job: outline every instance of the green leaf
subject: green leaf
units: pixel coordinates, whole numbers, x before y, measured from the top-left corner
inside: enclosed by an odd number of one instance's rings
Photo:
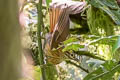
[[[84,79],[85,80],[112,80],[112,76],[117,72],[120,72],[120,64],[117,64],[117,62],[111,61],[106,61],[105,63],[101,65],[103,67],[100,67],[96,70],[88,74]]]
[[[85,47],[84,46],[79,44],[70,44],[72,45],[65,46],[65,49],[64,47],[63,52],[72,50],[77,51],[81,48]]]
[[[116,53],[115,52],[120,46],[120,36],[119,36],[115,44],[112,49],[112,53]]]
[[[117,63],[113,61],[107,61],[103,64],[101,65],[105,67],[103,68],[106,69],[108,71],[110,71],[113,67],[117,65]]]
[[[117,25],[120,25],[120,9],[116,2],[116,0],[91,0],[90,3],[91,5],[97,8],[99,8],[108,14],[113,20]]]
[[[47,7],[49,7],[49,5],[52,0],[46,0]]]
[[[104,72],[102,69],[103,68],[98,68],[98,69],[88,74],[83,80],[92,80],[92,78]]]
[[[78,41],[79,40],[75,37],[70,37],[70,38],[65,41],[64,40],[64,45],[66,45],[70,43]]]
[[[34,66],[34,72],[35,80],[40,80],[41,77],[42,79],[41,68],[38,66]]]

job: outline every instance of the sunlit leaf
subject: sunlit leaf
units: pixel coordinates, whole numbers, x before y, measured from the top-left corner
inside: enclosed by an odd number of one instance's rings
[[[68,44],[69,43],[78,41],[79,40],[75,37],[72,37],[70,38],[65,41],[64,40],[64,45]]]
[[[63,53],[65,51],[75,50],[73,51],[78,51],[79,49],[85,47],[83,45],[77,44],[71,44],[67,46],[63,49]]]
[[[52,0],[46,0],[47,7],[49,7],[49,5]]]
[[[42,78],[41,71],[41,70],[39,66],[34,66],[34,70],[36,70],[34,72],[35,80],[40,80],[41,76]]]

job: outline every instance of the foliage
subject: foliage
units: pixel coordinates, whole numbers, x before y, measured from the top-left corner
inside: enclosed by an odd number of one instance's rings
[[[80,44],[79,40],[75,37],[70,37],[68,40],[64,41],[64,45],[66,45],[64,49],[63,50],[63,51],[67,51],[72,50],[77,51],[81,48],[85,46],[80,45]]]
[[[120,27],[119,29],[120,21],[120,9],[115,0],[86,0],[88,1],[88,5],[86,10],[85,8],[85,14],[87,17],[87,28],[89,28],[89,31],[86,33],[78,35],[79,34],[70,35],[67,40],[63,42],[60,46],[64,47],[63,52],[73,53],[74,54],[74,58],[69,59],[70,61],[74,61],[74,64],[77,65],[77,69],[75,68],[74,70],[72,64],[69,64],[65,63],[64,66],[68,66],[70,67],[68,71],[66,67],[64,68],[57,67],[59,71],[58,74],[55,68],[57,68],[55,66],[51,65],[51,67],[46,66],[46,71],[51,79],[54,77],[55,80],[60,79],[64,80],[77,79],[75,76],[73,76],[76,71],[76,70],[81,72],[81,70],[88,70],[89,73],[83,74],[77,74],[78,76],[83,75],[84,77],[81,78],[82,79],[84,78],[84,80],[111,80],[115,79],[115,73],[116,75],[117,71],[119,76],[120,68],[120,64],[118,64],[119,58],[120,56],[117,54],[119,54],[120,40]],[[29,18],[28,28],[32,41],[31,48],[33,51],[33,56],[36,61],[36,63],[39,62],[38,48],[37,39],[37,13],[36,6],[31,7],[33,8],[28,8],[26,11],[28,12]],[[42,40],[45,41],[44,38],[45,38],[45,34],[48,33],[49,25],[48,10],[51,0],[46,0],[47,5],[43,10],[42,8],[43,16],[43,21],[44,23],[42,29]],[[66,78],[64,77],[68,74],[70,75],[70,72],[72,76],[69,76],[71,78]],[[86,26],[81,26],[86,29]],[[78,57],[78,56],[82,56],[82,58],[79,58]],[[80,66],[86,69],[83,69],[78,66]],[[54,72],[52,74],[48,73],[50,72]],[[79,24],[75,25],[76,26],[81,25]],[[79,33],[83,31],[78,31]],[[102,60],[106,60],[107,61],[102,61]],[[55,74],[57,77],[54,76]],[[85,75],[86,75],[88,76],[85,77]],[[83,14],[79,15],[82,16],[82,15]],[[76,60],[75,60],[76,58],[78,59]],[[77,27],[80,28],[82,27]]]
[[[39,66],[35,66],[34,68],[35,72],[34,73],[35,77],[34,75],[35,79],[36,80],[40,80],[41,77],[41,70]],[[39,75],[40,77],[38,77]]]
[[[119,33],[116,34],[116,31],[113,30],[118,28],[119,30],[118,26],[115,25],[114,22],[118,25],[120,25],[120,20],[119,15],[120,15],[119,11],[120,9],[115,1],[111,0],[112,1],[105,0],[107,1],[101,0],[90,0],[89,2],[92,6],[91,8],[90,6],[87,12],[87,20],[91,34],[95,35],[95,37],[90,38],[86,37],[88,38],[83,37],[82,39],[84,39],[83,43],[80,43],[81,41],[80,39],[76,40],[77,39],[69,39],[64,42],[65,46],[66,47],[62,50],[65,51],[72,51],[70,50],[77,51],[81,51],[81,44],[82,44],[82,48],[87,46],[87,47],[91,53],[92,48],[91,47],[92,45],[95,48],[94,51],[92,51],[94,54],[95,56],[96,52],[99,56],[109,60],[110,59],[112,59],[112,50],[114,50],[115,52],[119,47]],[[99,62],[100,61],[92,62],[88,61],[88,64],[92,64],[91,68],[92,67],[96,68],[96,70],[94,70],[85,77],[85,80],[99,80],[101,77],[101,80],[111,80],[114,75],[119,69],[119,64],[113,65],[115,63],[108,61],[101,65]],[[117,38],[118,38],[118,40],[115,45],[114,44]],[[99,67],[94,65],[99,64],[100,67],[98,68]],[[103,70],[108,69],[110,70],[105,71]],[[77,35],[77,38],[79,38],[79,35]],[[86,49],[82,49],[82,50],[86,51]],[[113,49],[112,48],[113,44],[114,45]],[[88,36],[86,33],[85,36]],[[88,44],[87,42],[86,40],[88,40]],[[116,58],[113,59],[117,60]],[[95,46],[96,46],[97,46],[96,49]],[[114,7],[112,6],[115,5]],[[117,52],[116,55],[118,54]],[[101,54],[102,52],[102,56]],[[108,63],[109,62],[111,63]],[[102,66],[102,69],[101,67]],[[110,76],[112,77],[109,77]]]
[[[51,1],[52,0],[46,0],[47,7],[49,7],[49,5]]]
[[[120,64],[115,63],[117,62],[111,61],[106,61],[106,62],[99,67],[99,68],[87,75],[84,79],[85,80],[113,80],[113,75],[114,77],[115,72],[120,72],[120,67],[119,69],[120,65]]]
[[[97,8],[101,9],[109,15],[117,25],[120,25],[120,9],[118,5],[117,4],[116,0],[90,0],[90,4]],[[114,6],[113,7],[113,5],[114,5]]]

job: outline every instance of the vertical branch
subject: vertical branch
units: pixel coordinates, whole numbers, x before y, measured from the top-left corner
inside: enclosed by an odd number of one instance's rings
[[[37,30],[38,44],[38,50],[40,57],[40,65],[44,65],[44,59],[42,47],[41,37],[41,33],[42,21],[43,20],[42,15],[42,0],[39,0],[39,2],[37,6],[37,11],[38,9],[37,13],[38,11],[38,23]],[[41,67],[42,76],[42,80],[46,80],[45,69],[43,66],[39,66]]]

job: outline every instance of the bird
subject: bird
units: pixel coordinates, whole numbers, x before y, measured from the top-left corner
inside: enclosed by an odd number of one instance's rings
[[[82,12],[83,9],[86,3],[84,2],[77,2],[71,1],[73,2],[69,1],[65,2],[64,1],[62,2],[54,2],[51,4],[50,5],[49,10],[50,24],[50,28],[49,32],[46,36],[46,40],[45,49],[44,47],[45,54],[47,58],[47,61],[52,64],[56,64],[55,65],[60,63],[66,59],[68,57],[65,54],[67,53],[62,51],[62,50],[64,47],[65,46],[59,47],[59,45],[60,45],[66,40],[70,33],[69,32],[70,21],[69,16],[71,14],[76,14]]]
[[[59,48],[58,50],[58,48],[62,41],[63,43],[64,39],[65,41],[66,39],[69,34],[69,16],[67,12],[67,6],[66,6],[63,8],[62,8],[59,6],[51,6],[49,10],[50,20],[50,31],[46,36],[46,40],[45,51],[47,58],[48,62],[52,63],[53,64],[58,64],[64,60],[62,59],[66,57],[65,56],[64,54],[66,53],[62,52],[62,50],[64,48]],[[54,49],[56,50],[53,50]]]

